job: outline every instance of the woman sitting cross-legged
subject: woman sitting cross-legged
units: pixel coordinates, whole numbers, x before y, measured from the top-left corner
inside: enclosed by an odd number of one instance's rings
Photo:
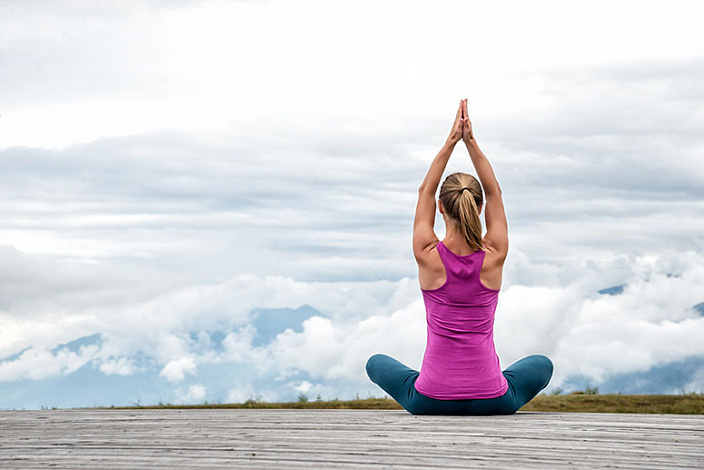
[[[413,252],[418,265],[419,281],[426,309],[427,323],[427,344],[420,373],[388,356],[375,354],[367,361],[367,375],[411,414],[489,415],[514,413],[546,387],[552,375],[553,365],[547,357],[540,355],[528,356],[501,370],[493,339],[494,318],[508,245],[507,223],[499,185],[489,162],[477,145],[467,113],[466,99],[460,104],[452,130],[445,144],[433,161],[420,187],[413,228]],[[445,222],[446,237],[440,242],[434,231],[435,196],[442,175],[455,146],[461,139],[465,144],[480,182],[467,173],[453,173],[445,179],[440,189],[438,208]],[[482,238],[482,227],[479,215],[485,209],[486,233]],[[485,202],[482,193],[482,184],[486,198]]]

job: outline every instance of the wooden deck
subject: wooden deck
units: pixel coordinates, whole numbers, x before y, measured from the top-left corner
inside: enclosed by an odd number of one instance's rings
[[[0,411],[0,468],[89,468],[112,469],[200,467],[205,468],[457,468],[479,467],[500,468],[585,468],[606,467],[637,468],[704,468],[704,416],[673,415],[520,413],[512,416],[484,417],[441,417],[413,416],[400,411],[313,410],[247,410],[201,409],[197,410],[88,410],[66,411]]]

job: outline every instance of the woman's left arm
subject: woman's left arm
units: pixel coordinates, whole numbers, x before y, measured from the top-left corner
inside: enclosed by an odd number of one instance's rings
[[[432,163],[420,187],[414,221],[413,234],[413,254],[420,265],[425,255],[438,244],[438,239],[434,231],[434,224],[436,208],[435,197],[439,184],[455,145],[461,140],[464,120],[461,101],[450,135]]]
[[[507,255],[509,243],[508,238],[508,229],[504,205],[502,199],[502,193],[491,164],[479,147],[474,137],[471,121],[467,117],[466,100],[463,105],[463,117],[467,118],[464,122],[463,137],[474,167],[484,191],[486,197],[485,208],[486,234],[483,240],[486,250],[495,255],[498,263],[502,265]]]

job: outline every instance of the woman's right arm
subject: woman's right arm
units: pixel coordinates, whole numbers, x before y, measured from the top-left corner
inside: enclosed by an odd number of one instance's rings
[[[494,254],[502,264],[508,252],[508,232],[507,223],[500,186],[494,174],[491,164],[479,147],[474,137],[471,122],[467,116],[466,99],[463,105],[464,128],[462,138],[469,152],[473,165],[485,192],[485,217],[487,233],[484,238],[484,244],[487,250]]]
[[[462,139],[463,124],[462,115],[462,102],[460,102],[450,135],[432,163],[420,187],[414,220],[413,233],[413,249],[414,255],[419,265],[425,264],[427,255],[438,244],[438,239],[434,231],[435,214],[437,209],[435,197],[442,176],[456,143]]]

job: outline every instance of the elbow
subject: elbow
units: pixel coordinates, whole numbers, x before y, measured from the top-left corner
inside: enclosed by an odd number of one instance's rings
[[[500,186],[497,181],[494,185],[488,186],[485,187],[484,190],[487,197],[491,196],[495,196],[499,198],[501,198],[502,194],[502,191]]]

